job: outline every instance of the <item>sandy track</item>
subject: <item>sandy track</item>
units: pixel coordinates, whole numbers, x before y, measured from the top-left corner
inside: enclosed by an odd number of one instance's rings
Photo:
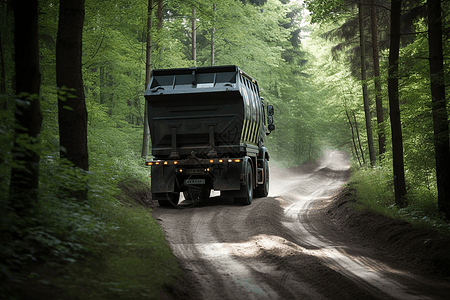
[[[442,295],[448,295],[450,288],[444,283],[430,282],[386,265],[367,249],[344,239],[323,218],[317,211],[333,199],[333,195],[348,178],[349,165],[343,154],[330,151],[321,162],[313,167],[293,170],[271,168],[271,178],[270,197],[257,199],[249,206],[235,205],[232,200],[215,197],[192,208],[182,210],[167,208],[157,208],[154,213],[161,225],[175,255],[188,274],[189,282],[184,285],[185,292],[193,299],[385,299],[446,299]]]

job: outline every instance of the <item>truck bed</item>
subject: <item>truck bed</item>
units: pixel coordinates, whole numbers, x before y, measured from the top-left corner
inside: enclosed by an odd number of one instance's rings
[[[152,155],[161,158],[184,158],[195,152],[197,157],[238,157],[244,155],[250,145],[257,146],[261,120],[263,113],[258,107],[263,107],[256,102],[260,99],[256,86],[256,81],[235,66],[212,67],[160,70],[153,70],[151,81],[145,93],[145,97],[148,102],[148,112],[152,146]]]

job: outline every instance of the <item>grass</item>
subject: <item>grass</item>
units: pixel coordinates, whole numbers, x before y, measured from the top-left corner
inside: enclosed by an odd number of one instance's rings
[[[16,292],[10,294],[10,299],[159,299],[165,288],[174,284],[181,272],[176,260],[171,251],[158,224],[151,214],[151,210],[138,205],[129,205],[134,201],[123,192],[117,196],[123,202],[96,208],[102,210],[103,219],[112,225],[108,230],[98,237],[94,249],[82,258],[71,263],[51,261],[45,263],[28,266],[21,283],[15,283]],[[142,183],[136,181],[136,188],[141,189],[140,193],[148,192],[149,187]]]
[[[356,205],[356,208],[370,210],[394,219],[402,220],[407,222],[418,228],[423,228],[435,231],[443,235],[450,235],[450,224],[443,220],[442,215],[439,213],[438,208],[436,192],[432,189],[425,188],[420,184],[414,184],[410,183],[407,196],[408,206],[404,208],[400,208],[395,205],[395,201],[392,177],[388,168],[378,167],[373,168],[366,168],[352,171],[350,182],[356,189],[359,200]]]

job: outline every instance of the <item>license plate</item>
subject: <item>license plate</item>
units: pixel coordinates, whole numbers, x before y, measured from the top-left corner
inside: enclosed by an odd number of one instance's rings
[[[186,185],[203,184],[205,184],[205,179],[186,179],[185,182]]]
[[[204,173],[204,169],[187,169],[183,171],[186,173],[189,174],[202,174]]]

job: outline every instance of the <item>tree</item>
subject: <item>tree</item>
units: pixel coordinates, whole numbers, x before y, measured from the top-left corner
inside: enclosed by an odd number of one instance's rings
[[[352,141],[354,149],[355,156],[356,156],[360,166],[362,166],[361,161],[359,157],[358,150],[357,148],[355,139],[354,134],[354,130],[353,125],[350,118],[347,108],[344,107],[345,111],[348,121],[349,124],[351,128],[352,137]]]
[[[434,136],[434,142],[436,166],[436,171],[438,195],[438,203],[439,211],[445,214],[446,218],[450,220],[450,157],[449,128],[448,115],[446,105],[444,75],[442,32],[441,0],[427,0],[428,15],[429,55],[432,108]]]
[[[382,100],[381,92],[382,94],[380,75],[379,51],[378,40],[378,29],[377,12],[377,8],[375,4],[375,0],[372,0],[371,15],[372,42],[373,61],[374,77],[375,92],[376,112],[378,128],[378,135],[379,157],[380,160],[386,149],[386,141],[384,129],[384,116]]]
[[[391,23],[390,40],[388,82],[389,105],[390,111],[390,117],[392,136],[393,165],[393,169],[395,196],[395,201],[397,206],[402,207],[407,204],[405,197],[406,193],[406,188],[404,167],[403,154],[403,142],[400,113],[399,100],[398,72],[400,43],[401,10],[402,0],[393,0],[391,6]]]
[[[215,21],[213,18],[213,25],[211,29],[211,66],[214,66],[215,62],[215,30],[216,32],[215,23],[214,25]],[[216,6],[214,2],[213,5],[213,11],[215,15],[216,10]]]
[[[88,171],[87,130],[87,113],[85,101],[81,68],[82,64],[82,38],[84,15],[84,0],[61,0],[60,5],[58,31],[56,45],[56,73],[57,85],[59,89],[58,94],[58,114],[60,145],[60,152],[61,158],[66,158],[77,167]],[[86,198],[86,191],[79,190],[78,198]]]
[[[38,199],[39,167],[40,156],[37,150],[38,142],[38,136],[40,132],[42,119],[41,115],[39,98],[40,86],[38,31],[38,0],[31,0],[24,6],[18,1],[13,1],[13,6],[15,22],[14,30],[15,44],[16,101],[14,141],[12,152],[14,164],[11,170],[10,195],[10,204],[19,216],[24,217],[31,215]]]
[[[153,0],[149,0],[148,3],[147,29],[146,38],[146,72],[145,85],[145,89],[147,88],[150,82],[151,68],[152,70],[151,63],[151,59],[152,41],[151,37],[152,21],[152,14]],[[148,154],[149,144],[149,134],[148,111],[148,105],[146,100],[144,100],[144,124],[143,143],[141,155],[142,157],[146,158]],[[158,5],[158,7],[158,17],[160,10]],[[163,2],[159,1],[158,4]],[[162,5],[161,10],[162,12]]]
[[[375,153],[373,141],[372,127],[371,122],[372,122],[371,117],[370,108],[367,90],[366,78],[366,68],[365,45],[364,27],[363,16],[363,4],[358,4],[359,16],[360,39],[361,67],[361,76],[363,93],[364,109],[365,113],[366,129],[368,142],[369,154],[370,162],[372,166],[375,164]]]
[[[1,75],[0,80],[0,95],[5,95],[6,93],[6,71],[5,64],[4,49],[3,51],[4,46],[1,33],[0,31],[0,71]],[[4,101],[1,105],[3,110],[6,110],[8,106],[7,105],[7,100],[6,98],[2,101]]]
[[[196,9],[194,6],[192,9],[192,59],[194,62],[195,67],[197,64],[197,36],[196,17]]]

